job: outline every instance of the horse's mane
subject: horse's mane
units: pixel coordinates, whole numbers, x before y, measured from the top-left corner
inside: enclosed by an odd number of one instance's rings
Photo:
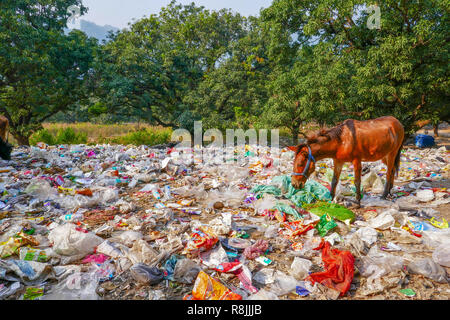
[[[332,140],[341,140],[341,136],[344,128],[346,126],[354,133],[355,129],[354,128],[354,124],[353,120],[350,119],[343,122],[334,127],[329,129],[323,128],[317,132],[312,134],[307,137],[307,144],[320,143],[318,144],[323,143]]]

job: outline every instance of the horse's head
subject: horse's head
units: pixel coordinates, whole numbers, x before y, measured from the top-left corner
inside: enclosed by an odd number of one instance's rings
[[[292,177],[292,185],[297,189],[302,189],[310,175],[315,171],[315,160],[312,155],[311,150],[309,146],[305,144],[301,145],[292,147],[287,147],[296,153],[293,170]]]

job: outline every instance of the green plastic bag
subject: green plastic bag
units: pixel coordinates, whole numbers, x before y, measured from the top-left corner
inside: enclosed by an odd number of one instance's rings
[[[317,225],[316,224],[316,229],[317,229],[320,236],[323,237],[331,230],[337,226],[337,225],[334,221],[328,214],[323,214],[325,215],[322,215]]]
[[[253,193],[259,198],[264,194],[267,193],[272,194],[279,197],[280,195],[281,197],[281,190],[278,188],[274,186],[268,185],[258,185],[253,188],[252,188],[250,192]]]
[[[355,221],[355,216],[354,212],[341,205],[332,203],[321,202],[313,205],[305,205],[304,208],[310,212],[319,216],[324,215],[322,214],[327,214],[332,217],[343,222],[349,221],[351,223]]]
[[[273,209],[276,209],[287,214],[293,215],[297,220],[301,219],[302,217],[295,209],[290,206],[283,203],[278,202],[274,207]]]
[[[28,287],[27,289],[26,287],[26,292],[24,293],[23,300],[33,300],[37,299],[42,296],[43,296],[44,292],[44,288],[42,287]]]
[[[269,193],[278,196],[282,195],[286,198],[291,200],[295,205],[301,207],[304,203],[308,204],[318,200],[327,201],[331,200],[331,195],[328,189],[316,181],[314,180],[307,180],[303,189],[295,189],[292,185],[290,176],[285,175],[283,176],[278,176],[273,178],[272,185],[259,185],[254,187],[250,192],[256,194],[258,198],[265,193]]]
[[[403,289],[398,291],[409,297],[412,297],[416,295],[415,291],[412,289],[406,288],[408,289]]]

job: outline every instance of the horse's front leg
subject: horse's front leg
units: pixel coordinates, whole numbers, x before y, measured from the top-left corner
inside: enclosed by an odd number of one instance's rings
[[[355,180],[356,194],[356,200],[358,205],[358,209],[360,207],[361,195],[361,175],[362,167],[361,162],[359,159],[355,159],[354,161],[353,159],[354,173]]]
[[[334,172],[332,180],[331,189],[331,194],[332,200],[334,199],[335,195],[335,191],[339,180],[343,165],[344,164],[335,160],[334,161]]]

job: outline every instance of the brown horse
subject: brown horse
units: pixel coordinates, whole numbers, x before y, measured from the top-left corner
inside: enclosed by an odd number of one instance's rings
[[[315,170],[315,162],[325,158],[332,158],[334,162],[334,174],[331,187],[331,195],[334,199],[336,188],[344,162],[351,162],[354,167],[356,192],[356,198],[359,207],[361,198],[361,161],[371,162],[381,160],[387,167],[387,178],[382,198],[386,198],[393,186],[395,174],[399,171],[400,155],[404,140],[404,129],[401,123],[394,117],[388,116],[371,120],[361,121],[349,119],[337,126],[328,130],[323,129],[307,138],[307,143],[288,148],[296,153],[292,178],[292,183],[295,188],[303,188],[308,178]]]
[[[5,117],[1,115],[0,116],[0,137],[3,141],[7,142],[7,135],[9,127],[9,120]]]

